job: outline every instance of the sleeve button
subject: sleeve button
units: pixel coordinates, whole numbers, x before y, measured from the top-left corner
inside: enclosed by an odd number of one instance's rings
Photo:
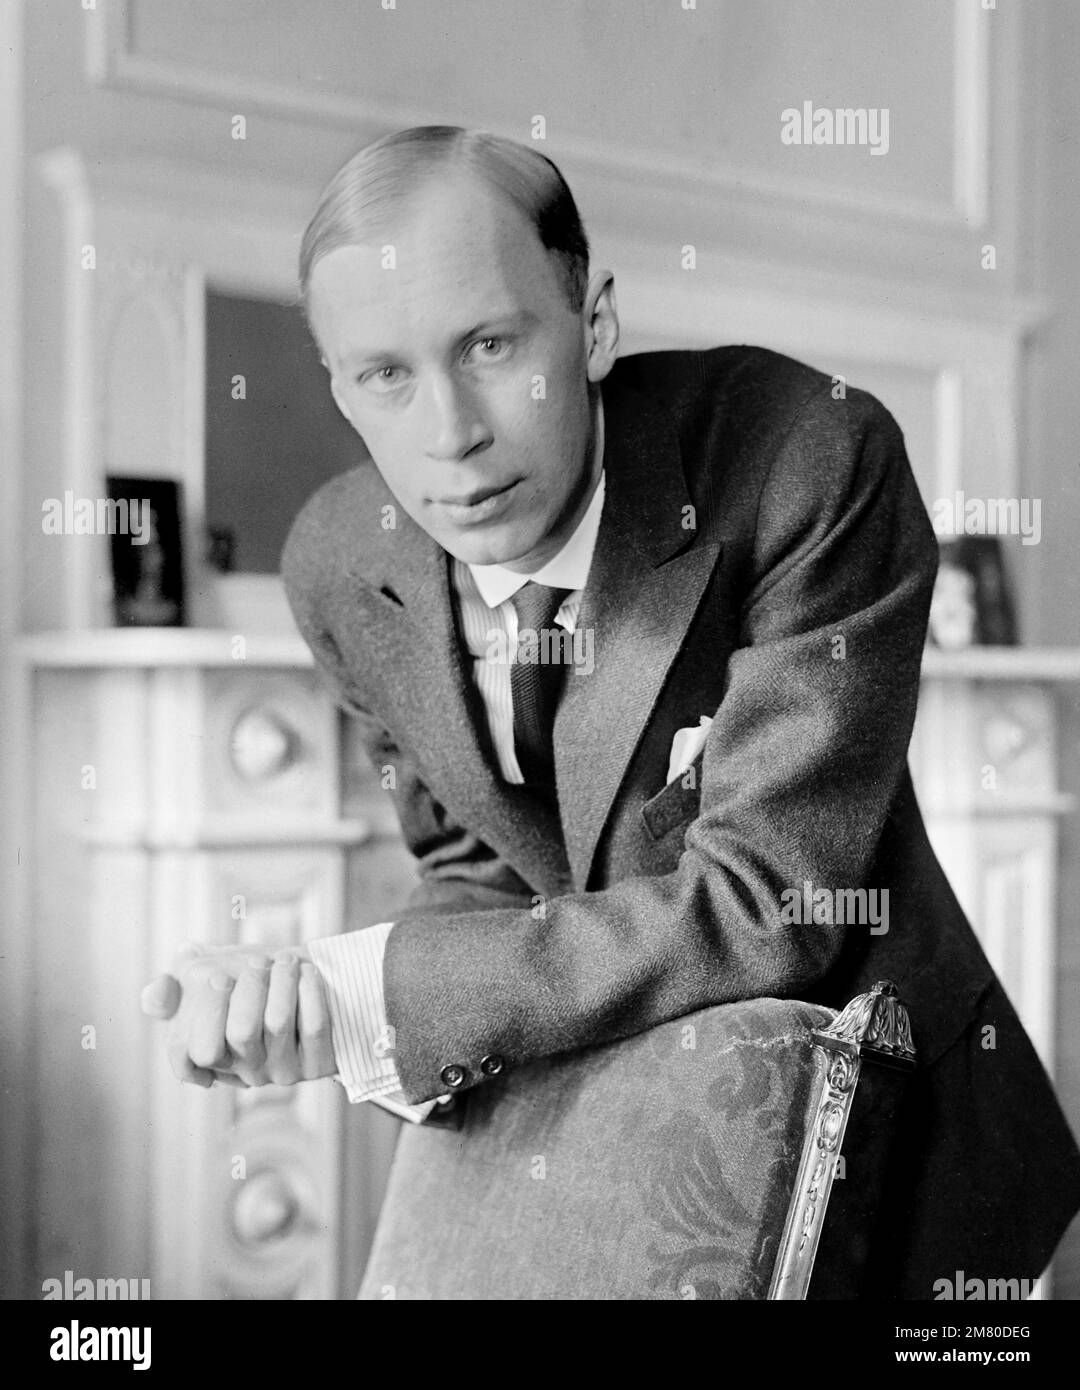
[[[499,1075],[505,1069],[505,1062],[503,1057],[498,1054],[491,1054],[483,1058],[480,1063],[481,1072],[485,1075],[491,1077]]]
[[[460,1064],[450,1064],[443,1068],[440,1075],[441,1082],[450,1090],[460,1089],[465,1083],[468,1078],[468,1070]]]

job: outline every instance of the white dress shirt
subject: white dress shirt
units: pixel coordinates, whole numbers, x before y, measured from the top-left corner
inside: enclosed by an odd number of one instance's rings
[[[593,495],[576,529],[559,552],[532,575],[520,574],[499,565],[469,565],[454,558],[450,567],[455,609],[503,779],[519,784],[524,781],[514,749],[511,669],[517,654],[518,620],[512,597],[529,581],[569,591],[554,619],[566,632],[574,633],[598,533],[605,493],[605,473],[601,470]],[[361,930],[307,942],[307,949],[326,984],[337,1073],[352,1103],[373,1100],[407,1119],[422,1120],[436,1102],[413,1106],[404,1100],[394,1059],[394,1036],[386,1016],[382,979],[383,955],[393,923],[386,922]],[[595,457],[603,457],[604,424],[601,404],[598,419]]]

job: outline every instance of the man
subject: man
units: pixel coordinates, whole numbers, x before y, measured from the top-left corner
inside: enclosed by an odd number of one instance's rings
[[[392,1095],[429,1105],[533,1059],[620,1038],[713,1004],[768,995],[840,1005],[881,977],[895,980],[909,1008],[921,1067],[877,1277],[881,1292],[926,1299],[943,1272],[1037,1277],[1079,1201],[1080,1159],[1046,1078],[929,849],[905,765],[937,549],[894,422],[872,398],[855,390],[838,400],[826,377],[761,349],[652,354],[617,361],[618,321],[611,273],[589,269],[587,243],[569,190],[550,161],[510,142],[439,126],[401,132],[361,151],[331,182],[303,240],[300,281],[335,399],[375,462],[331,481],[303,509],[287,545],[282,568],[297,623],[390,785],[421,879],[397,922],[314,943],[275,961],[227,951],[203,955],[150,991],[149,1011],[169,1016],[172,1064],[184,1079],[256,1084],[338,1073],[355,1101]],[[782,904],[808,882],[816,888],[889,892],[887,928],[786,920]]]

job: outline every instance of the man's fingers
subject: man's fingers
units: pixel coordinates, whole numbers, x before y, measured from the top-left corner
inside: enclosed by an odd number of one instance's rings
[[[163,974],[157,977],[144,988],[141,995],[141,1011],[149,1017],[164,1020],[172,1018],[179,1007],[182,994],[179,980],[170,974]]]
[[[185,1012],[187,1016],[187,1049],[189,1057],[196,1067],[211,1071],[229,1067],[229,1053],[225,1035],[231,997],[235,983],[232,977],[221,971],[215,971],[204,983],[188,987],[192,994],[189,1007]]]
[[[297,1031],[298,987],[301,965],[295,956],[285,955],[275,960],[271,970],[264,1019],[264,1032],[267,1056],[266,1070],[272,1083],[282,1085],[293,1084],[301,1078]]]
[[[285,951],[271,962],[262,948],[208,948],[193,942],[178,950],[173,974],[159,976],[143,989],[141,1004],[149,1017],[171,1020],[166,1045],[171,1068],[181,1080],[208,1088],[216,1082],[233,1086],[290,1085],[306,1077],[332,1074],[334,1065],[325,988],[314,966]],[[304,1004],[302,1025],[300,999],[302,982]]]
[[[264,1040],[264,1018],[271,975],[271,965],[269,961],[246,965],[236,980],[229,1005],[225,1039],[233,1054],[244,1067],[257,1071],[266,1062],[266,1050]]]
[[[210,1070],[198,1067],[193,1063],[188,1053],[186,1037],[179,1030],[172,1028],[166,1040],[166,1052],[172,1070],[180,1081],[198,1085],[207,1089],[214,1083],[214,1073]]]
[[[336,1069],[331,1037],[330,1016],[324,983],[316,966],[308,961],[301,964],[298,988],[298,1026],[301,1076],[305,1079],[313,1079],[332,1074]]]

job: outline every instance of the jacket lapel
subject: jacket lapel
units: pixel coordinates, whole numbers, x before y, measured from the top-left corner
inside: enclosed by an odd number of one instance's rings
[[[599,838],[619,787],[717,562],[720,542],[698,534],[683,473],[678,442],[671,416],[647,398],[613,383],[604,389],[606,497],[596,547],[579,615],[579,628],[593,631],[594,669],[574,668],[568,674],[555,725],[555,759],[562,822],[575,888],[586,889]]]
[[[521,789],[504,782],[480,732],[483,717],[459,641],[452,602],[449,557],[422,529],[404,516],[394,550],[393,571],[380,578],[364,577],[365,586],[399,596],[408,626],[403,633],[402,612],[392,613],[393,651],[385,653],[400,679],[392,691],[402,730],[421,763],[431,791],[459,821],[497,851],[533,888],[553,896],[568,889],[570,877],[558,814]]]

